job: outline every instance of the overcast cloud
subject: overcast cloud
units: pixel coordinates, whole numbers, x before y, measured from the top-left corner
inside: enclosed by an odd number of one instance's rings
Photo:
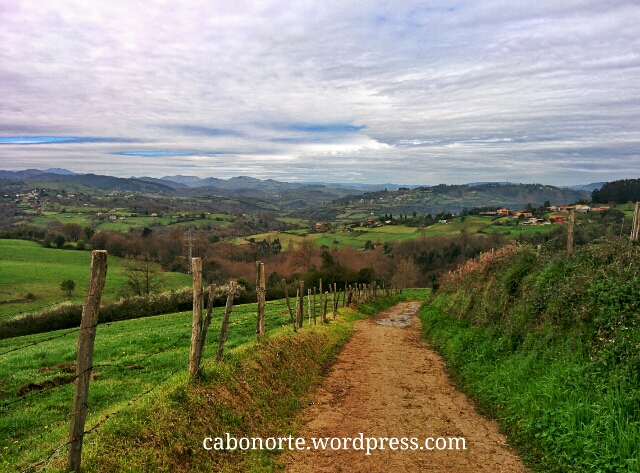
[[[270,2],[26,1],[0,0],[0,169],[65,167],[74,171],[127,176],[182,174],[226,178],[238,175],[304,181],[428,184],[484,181],[540,182],[561,185],[640,177],[640,8],[638,1],[555,1],[539,2],[479,1],[368,2],[356,1]]]

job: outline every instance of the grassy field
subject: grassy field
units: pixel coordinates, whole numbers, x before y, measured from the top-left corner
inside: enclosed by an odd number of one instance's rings
[[[318,245],[335,246],[339,248],[350,247],[362,249],[368,240],[377,245],[387,242],[395,242],[422,236],[456,236],[463,232],[470,234],[500,232],[511,238],[518,237],[521,233],[526,235],[549,231],[556,227],[552,225],[541,226],[509,225],[495,225],[492,217],[478,216],[469,216],[463,220],[458,218],[445,223],[436,223],[427,227],[421,228],[402,225],[385,225],[377,227],[357,227],[348,232],[338,230],[321,233],[309,233],[305,229],[283,232],[274,232],[257,234],[236,240],[240,244],[247,244],[250,238],[254,238],[256,242],[266,239],[273,239],[279,238],[285,252],[290,239],[294,248],[296,250],[304,237],[315,240]]]
[[[114,213],[110,213],[108,208],[76,206],[59,206],[66,211],[61,213],[60,209],[48,210],[37,212],[25,204],[23,209],[28,216],[23,222],[40,227],[46,228],[53,222],[57,221],[63,224],[74,223],[84,226],[92,226],[97,229],[127,232],[131,228],[153,227],[159,225],[172,225],[204,227],[202,226],[223,227],[229,226],[234,217],[226,214],[210,214],[203,218],[183,220],[179,219],[175,216],[165,217],[154,217],[142,215],[132,216],[132,212],[126,208],[116,208]],[[106,215],[117,215],[117,220],[107,219],[97,220],[96,212],[101,212]]]
[[[12,471],[24,468],[49,456],[56,447],[65,443],[68,435],[74,374],[65,373],[63,364],[75,363],[77,332],[15,351],[9,350],[68,333],[61,331],[0,341],[0,433],[0,471]],[[187,384],[187,377],[191,323],[191,312],[179,313],[99,325],[97,331],[94,359],[95,378],[91,382],[86,430],[90,429],[108,415],[118,411],[150,389],[159,388],[136,404],[143,409],[158,396],[165,397],[178,386]],[[236,350],[249,355],[255,352],[255,304],[234,306],[225,353],[233,359]],[[269,339],[279,334],[287,337],[293,333],[284,301],[271,301],[266,303],[266,323]],[[223,309],[217,307],[213,312],[213,319],[203,357],[204,368],[217,369],[212,357],[215,351]],[[313,327],[313,331],[344,330],[344,323],[352,324],[357,316],[347,309],[350,318]],[[85,450],[90,456],[101,450],[108,455],[111,450],[91,435],[85,438]],[[129,421],[119,422],[117,415],[104,426],[115,425],[115,435],[120,438]],[[428,290],[408,290],[400,297],[419,299],[427,297]],[[364,311],[370,315],[379,309],[381,302]],[[53,459],[59,463],[66,453],[65,447]],[[162,414],[153,410],[154,423]],[[117,450],[116,455],[137,453]],[[147,425],[152,421],[146,417],[142,422]],[[309,332],[306,321],[302,332]],[[43,385],[44,389],[35,388],[36,383]],[[95,471],[108,471],[96,466]],[[31,382],[31,391],[24,391]],[[21,388],[25,396],[18,395]],[[176,427],[189,429],[189,425]],[[305,393],[288,393],[299,396]]]
[[[67,300],[66,294],[59,288],[62,280],[71,279],[77,283],[71,302],[82,302],[86,294],[91,260],[91,251],[46,249],[34,242],[18,240],[0,240],[0,322],[8,319],[21,312],[34,311],[54,303]],[[119,298],[127,279],[122,270],[124,259],[109,256],[109,266],[103,299],[108,301]],[[162,290],[176,289],[191,284],[191,277],[185,274],[164,272]],[[32,301],[22,300],[28,292],[34,294],[36,299]]]

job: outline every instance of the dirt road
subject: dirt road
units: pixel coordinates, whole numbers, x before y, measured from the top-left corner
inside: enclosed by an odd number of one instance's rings
[[[299,435],[311,443],[311,438],[340,438],[340,450],[333,450],[329,444],[324,451],[312,449],[287,453],[287,471],[294,472],[492,472],[525,472],[522,462],[506,445],[505,437],[498,432],[497,424],[479,416],[464,395],[455,390],[447,375],[443,361],[421,338],[419,321],[415,315],[421,304],[409,301],[381,313],[374,318],[358,322],[355,334],[345,347],[321,388],[316,392],[305,414],[306,423]],[[374,441],[366,438],[374,438],[378,446],[383,442],[384,450],[379,448],[366,455],[367,444],[373,446]],[[362,433],[364,450],[354,449],[362,442],[344,439],[358,437]],[[462,450],[461,441],[452,441],[450,446],[448,438],[465,438],[466,450]],[[379,439],[392,437],[401,439],[393,445]]]

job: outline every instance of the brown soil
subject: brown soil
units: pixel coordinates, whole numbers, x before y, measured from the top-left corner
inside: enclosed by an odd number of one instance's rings
[[[286,457],[287,471],[294,472],[520,472],[526,471],[521,461],[508,447],[504,435],[499,433],[497,424],[481,417],[464,395],[453,387],[441,357],[428,347],[420,335],[419,321],[416,316],[420,303],[407,302],[379,314],[375,318],[358,322],[355,333],[343,350],[323,385],[312,397],[312,403],[305,412],[305,425],[298,436],[305,438],[309,446],[313,437],[355,438],[361,433],[366,437],[418,438],[416,450],[406,449],[390,450],[387,440],[383,449],[365,455],[366,451],[354,450],[350,442],[348,450],[305,450],[288,452]],[[424,448],[425,438],[465,437],[467,450],[428,450]]]

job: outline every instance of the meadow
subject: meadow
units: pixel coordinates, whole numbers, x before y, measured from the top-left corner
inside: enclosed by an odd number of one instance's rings
[[[55,303],[68,300],[66,294],[59,288],[62,280],[73,279],[77,285],[70,300],[76,303],[84,301],[88,283],[91,260],[91,251],[68,250],[45,248],[34,242],[29,241],[0,239],[0,323],[24,312],[32,312]],[[127,277],[123,271],[124,259],[109,256],[109,267],[102,300],[108,301],[118,299],[126,285]],[[178,273],[162,272],[162,290],[171,290],[189,285],[192,279],[189,275]],[[35,299],[24,299],[28,293],[35,295]]]

